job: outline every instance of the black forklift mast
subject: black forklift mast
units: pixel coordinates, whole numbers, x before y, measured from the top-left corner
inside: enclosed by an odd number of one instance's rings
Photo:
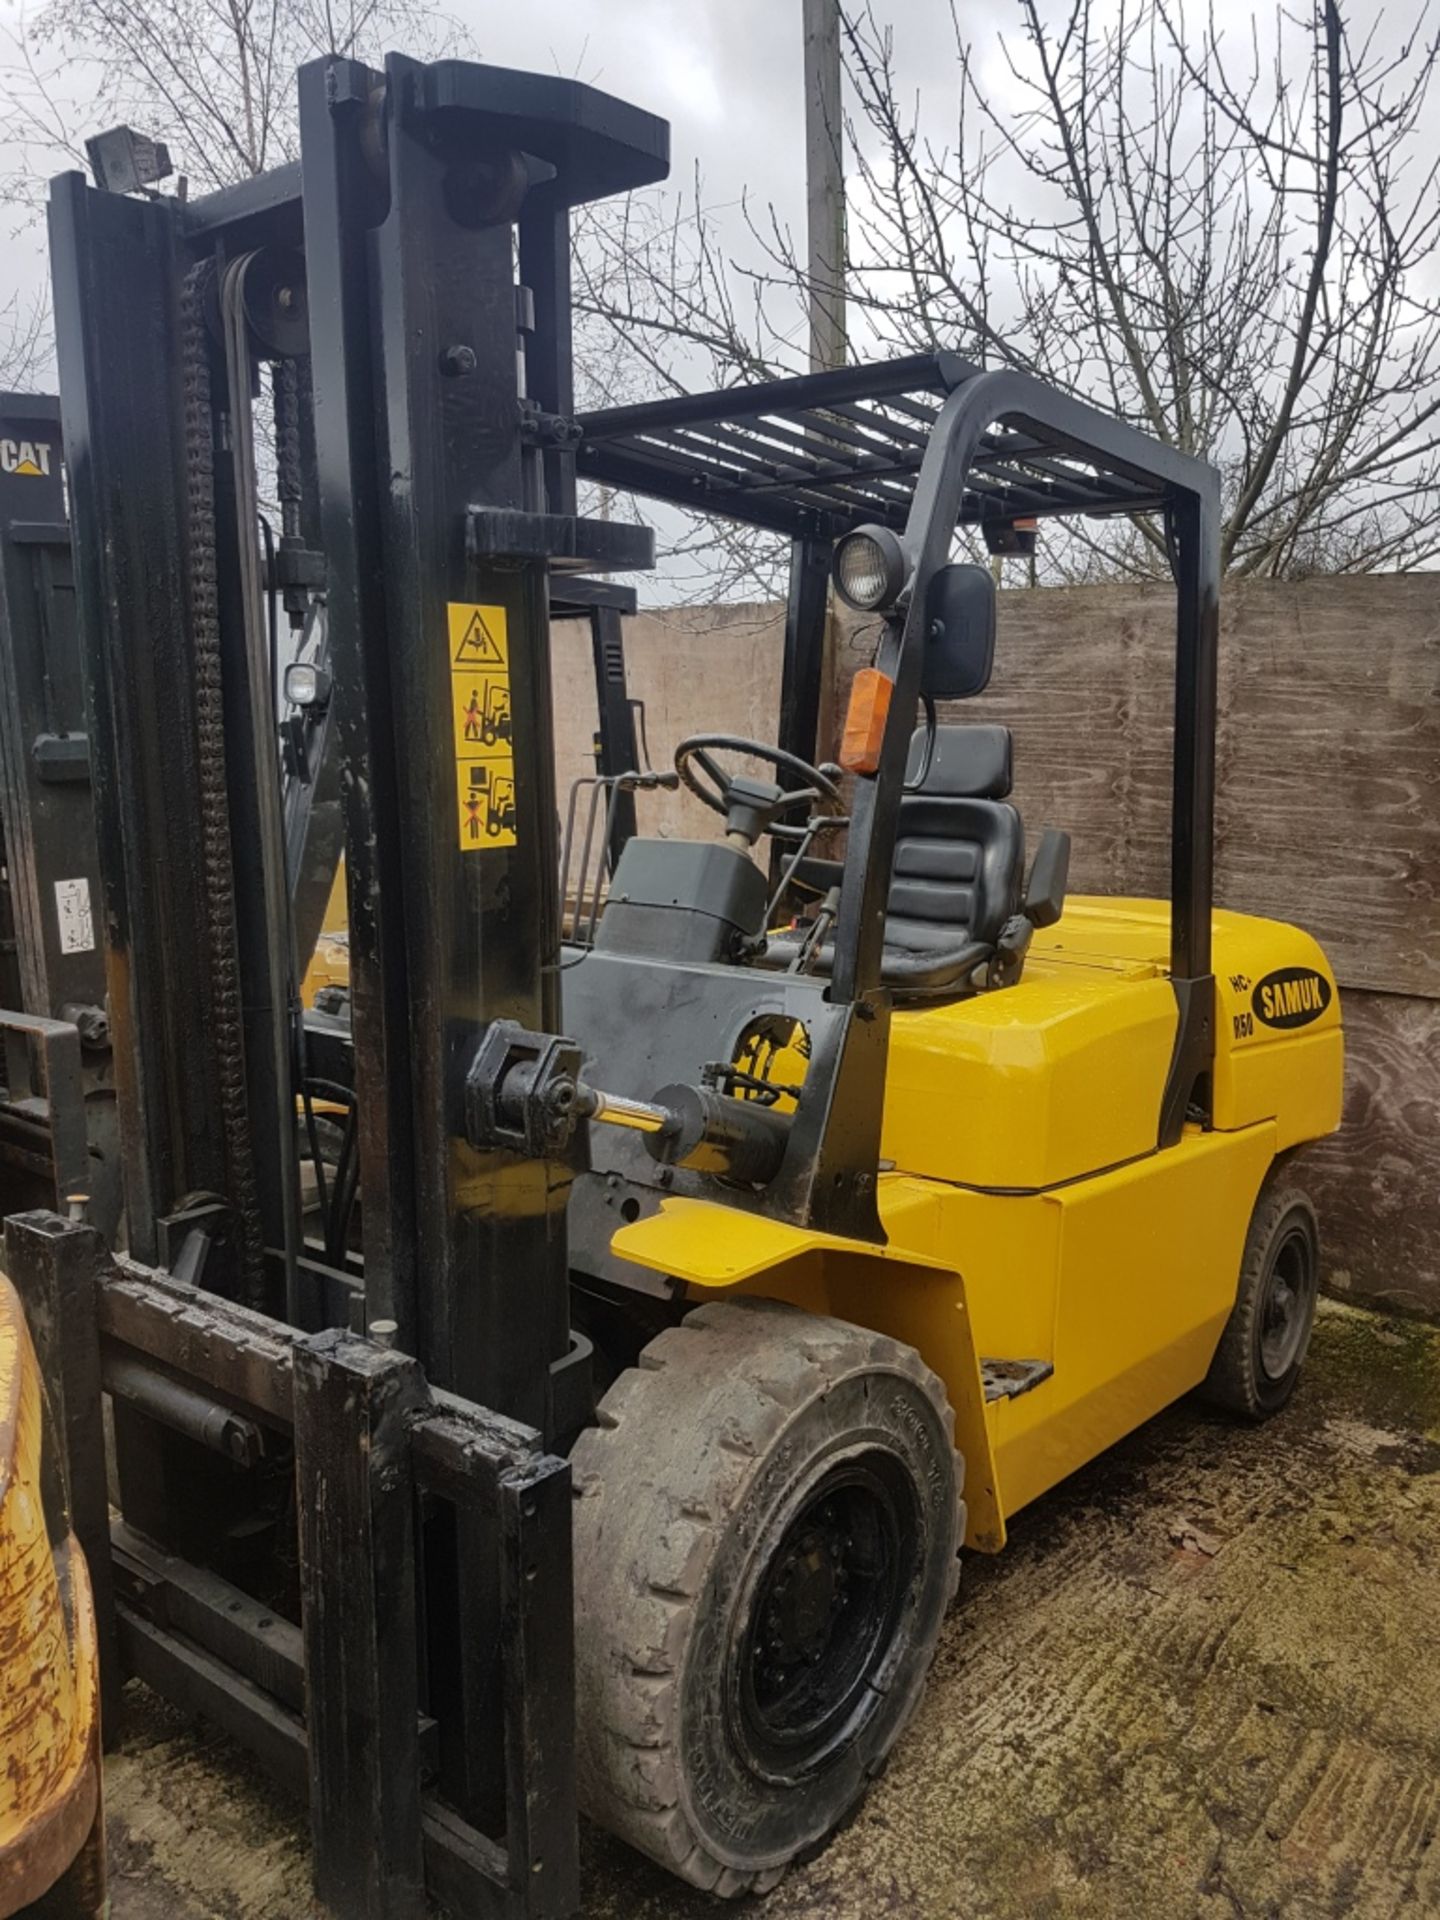
[[[274,1082],[274,1023],[285,1016],[255,943],[266,909],[255,866],[236,851],[259,845],[257,797],[249,771],[250,712],[238,598],[240,528],[225,514],[217,449],[228,404],[212,365],[213,264],[190,255],[175,202],[99,192],[74,173],[55,182],[49,210],[55,316],[75,540],[76,588],[90,719],[92,774],[107,932],[107,973],[120,1107],[129,1249],[144,1262],[171,1264],[200,1206],[220,1218],[207,1276],[214,1287],[257,1305],[279,1306],[264,1252],[283,1244],[282,1091]]]
[[[337,1915],[418,1920],[426,1888],[457,1912],[558,1920],[577,1903],[569,1465],[558,1454],[592,1411],[588,1345],[570,1330],[564,1209],[584,1130],[476,1144],[467,1083],[484,1035],[558,1028],[560,913],[548,629],[550,600],[617,616],[625,595],[580,577],[652,564],[650,531],[576,515],[568,281],[571,207],[664,177],[667,124],[584,86],[557,78],[391,56],[382,71],[332,58],[301,70],[301,164],[198,201],[101,190],[67,174],[51,190],[52,263],[130,1238],[121,1258],[88,1226],[35,1212],[6,1223],[7,1266],[27,1301],[59,1412],[72,1487],[91,1490],[76,1524],[94,1568],[109,1706],[127,1672],[219,1721],[310,1799],[317,1892]],[[317,1250],[299,1212],[296,1099],[312,1040],[298,1016],[291,848],[280,809],[275,668],[262,608],[278,584],[295,600],[323,590],[349,893],[353,1082],[362,1244]],[[272,565],[262,574],[252,408],[268,369],[280,429],[282,517]],[[101,1386],[114,1400],[120,1520],[106,1515]]]
[[[367,1314],[396,1322],[398,1345],[418,1355],[432,1380],[548,1432],[573,1431],[584,1408],[565,1396],[585,1373],[583,1346],[570,1340],[565,1223],[570,1159],[471,1145],[464,1126],[464,1086],[479,1025],[502,1018],[539,1032],[557,1031],[560,916],[548,624],[549,568],[643,568],[654,560],[649,531],[576,518],[568,293],[569,211],[575,203],[658,178],[666,168],[666,129],[648,115],[580,88],[451,61],[426,68],[394,55],[382,75],[343,61],[301,73],[302,171],[322,512],[347,798],[351,966]],[[491,752],[464,739],[463,713],[478,687],[507,689],[514,740]],[[533,302],[518,296],[511,264],[515,228]],[[526,393],[516,394],[516,332],[523,336]]]

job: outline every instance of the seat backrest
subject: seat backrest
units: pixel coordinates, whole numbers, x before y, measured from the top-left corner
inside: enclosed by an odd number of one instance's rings
[[[885,930],[885,945],[914,952],[939,951],[972,940],[993,944],[1005,923],[1019,908],[1023,881],[1024,833],[1019,811],[1004,798],[1011,790],[1011,736],[1008,728],[993,724],[937,727],[929,765],[918,791],[906,794],[901,801]],[[916,780],[925,764],[926,729],[920,728],[912,738],[907,779]]]

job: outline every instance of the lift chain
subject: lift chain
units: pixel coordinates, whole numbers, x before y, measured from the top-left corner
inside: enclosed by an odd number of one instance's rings
[[[209,261],[191,268],[182,283],[181,318],[187,518],[186,536],[191,644],[194,663],[200,823],[209,952],[211,1033],[218,1066],[230,1196],[239,1214],[243,1295],[247,1305],[265,1304],[264,1248],[247,1097],[226,765],[217,575],[211,375],[206,305],[214,270]]]

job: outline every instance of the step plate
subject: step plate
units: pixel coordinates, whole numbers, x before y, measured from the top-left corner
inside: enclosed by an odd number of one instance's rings
[[[1039,1359],[1021,1360],[981,1358],[980,1365],[986,1401],[1017,1397],[1029,1391],[1054,1373],[1053,1361]]]

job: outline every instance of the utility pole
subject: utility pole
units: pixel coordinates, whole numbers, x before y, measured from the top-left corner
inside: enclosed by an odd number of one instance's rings
[[[816,372],[843,367],[847,358],[844,291],[845,237],[840,0],[802,0],[806,147],[807,261],[810,367]],[[839,653],[843,628],[834,599],[828,592],[829,554],[822,545],[797,539],[792,550],[791,608],[805,604],[804,581],[816,603],[812,617],[824,620],[818,670],[803,689],[785,682],[788,697],[806,717],[797,737],[813,736],[813,752],[802,746],[802,756],[819,760],[833,757],[839,739]],[[787,664],[792,636],[787,628]]]
[[[803,12],[807,203],[807,270],[810,323],[810,365],[816,371],[842,366],[846,360],[845,300],[844,295],[845,230],[840,30],[840,0],[802,0]]]

